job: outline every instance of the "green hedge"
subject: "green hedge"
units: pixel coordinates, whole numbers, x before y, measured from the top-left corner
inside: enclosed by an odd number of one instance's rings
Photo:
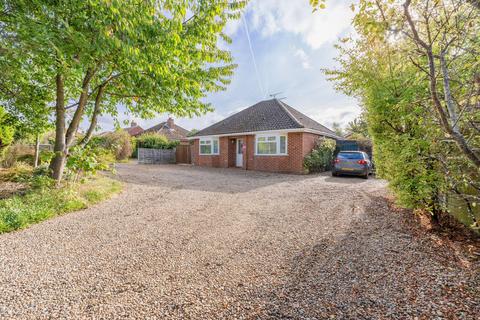
[[[157,149],[174,149],[179,143],[179,141],[170,141],[166,136],[156,133],[147,133],[140,136],[135,139],[135,149],[133,153],[133,157],[137,157],[138,152],[138,148]]]
[[[317,142],[315,147],[310,154],[305,157],[304,162],[304,167],[309,173],[318,172],[322,172],[331,170],[334,152],[335,152],[336,144],[335,140],[329,139],[321,140]]]

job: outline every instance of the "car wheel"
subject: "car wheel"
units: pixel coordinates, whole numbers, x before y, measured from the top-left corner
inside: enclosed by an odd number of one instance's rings
[[[332,175],[333,177],[337,177],[338,175],[338,173],[337,173],[333,171],[332,170]]]
[[[362,176],[362,178],[367,179],[369,178],[369,176],[367,172],[366,174]]]

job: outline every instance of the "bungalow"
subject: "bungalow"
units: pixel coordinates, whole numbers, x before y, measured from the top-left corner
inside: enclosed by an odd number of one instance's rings
[[[130,127],[124,128],[122,129],[125,130],[130,136],[135,137],[141,135],[144,131],[144,129],[138,125],[135,121],[131,121],[131,123]]]
[[[260,102],[202,130],[198,132],[189,139],[193,140],[192,149],[192,161],[194,165],[214,167],[238,167],[248,170],[254,170],[275,172],[304,173],[303,162],[305,156],[311,152],[317,139],[322,138],[340,139],[334,132],[276,98]]]
[[[187,130],[174,123],[174,118],[170,117],[165,121],[160,123],[150,128],[145,130],[144,133],[157,133],[163,135],[169,139],[167,140],[176,141],[174,140],[180,141],[185,140],[190,132]]]

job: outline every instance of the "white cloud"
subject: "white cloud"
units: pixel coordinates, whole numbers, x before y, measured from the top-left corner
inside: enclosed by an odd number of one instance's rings
[[[238,31],[242,24],[242,20],[240,19],[237,19],[233,20],[228,20],[224,28],[224,33],[231,37],[232,36]]]
[[[360,107],[356,105],[323,105],[323,106],[307,108],[303,108],[302,112],[306,113],[309,116],[313,119],[330,128],[334,122],[338,123],[344,128],[347,124],[358,116],[360,112]]]
[[[309,69],[311,68],[310,61],[308,56],[303,49],[296,49],[294,55],[299,58],[302,64],[302,67],[305,69]]]
[[[343,1],[339,1],[335,4],[331,3],[326,9],[312,13],[312,9],[306,0],[302,1],[284,0],[254,0],[249,3],[247,11],[253,30],[260,32],[262,36],[267,37],[281,31],[293,33],[300,36],[305,43],[313,49],[317,49],[326,43],[331,43],[337,40],[341,33],[349,29],[353,13],[349,8],[347,3]]]

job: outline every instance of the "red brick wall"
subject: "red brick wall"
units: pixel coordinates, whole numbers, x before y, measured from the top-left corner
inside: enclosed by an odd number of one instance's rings
[[[228,137],[221,137],[219,140],[219,146],[220,150],[219,155],[199,155],[199,139],[195,139],[194,141],[192,153],[192,161],[194,165],[212,167],[228,167]]]
[[[314,147],[316,142],[319,138],[321,136],[311,133],[303,133],[303,157],[304,157],[309,154]]]
[[[319,136],[311,133],[288,133],[287,144],[288,142],[287,151],[288,155],[284,156],[261,156],[255,155],[255,136],[253,135],[234,137],[237,138],[243,138],[247,145],[246,152],[244,155],[244,169],[251,170],[292,173],[304,173],[303,164],[303,160],[306,155],[311,152]],[[199,155],[199,140],[196,139],[193,146],[193,162],[195,165],[216,167],[230,167],[235,166],[236,156],[236,144],[232,144],[232,137],[220,137],[220,155],[212,156]]]
[[[247,152],[248,156],[247,169],[252,170],[278,172],[303,173],[303,146],[302,137],[303,133],[288,133],[287,144],[287,151],[288,155],[283,156],[255,155],[255,136],[248,136]]]

